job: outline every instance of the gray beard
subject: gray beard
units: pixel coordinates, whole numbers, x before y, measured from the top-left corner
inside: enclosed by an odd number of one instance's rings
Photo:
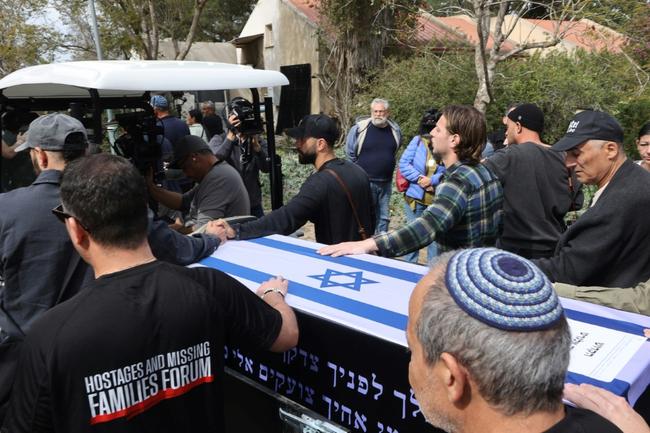
[[[382,128],[384,127],[388,124],[388,120],[386,119],[382,119],[372,118],[371,120],[372,124],[376,127]]]
[[[447,418],[443,416],[437,415],[437,414],[429,418],[422,410],[422,415],[423,415],[427,423],[439,429],[443,430],[448,433],[455,433],[458,431],[452,422]]]

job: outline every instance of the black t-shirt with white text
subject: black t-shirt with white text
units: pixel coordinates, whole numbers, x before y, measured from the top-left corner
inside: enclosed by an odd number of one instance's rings
[[[3,430],[9,432],[37,432],[46,431],[69,432],[208,432],[223,431],[223,405],[224,341],[231,341],[268,350],[278,336],[282,323],[281,315],[237,281],[223,273],[209,268],[184,268],[159,261],[99,277],[78,295],[46,312],[35,324],[25,340],[8,415]]]

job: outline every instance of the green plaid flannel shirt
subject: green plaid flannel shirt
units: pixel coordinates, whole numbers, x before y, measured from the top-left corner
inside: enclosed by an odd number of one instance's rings
[[[434,201],[419,217],[401,228],[391,232],[374,236],[380,255],[388,257],[400,256],[419,249],[428,245],[435,240],[439,245],[440,252],[461,248],[493,246],[501,231],[503,193],[501,184],[495,175],[484,165],[469,165],[458,162],[448,168],[442,182],[437,186]]]

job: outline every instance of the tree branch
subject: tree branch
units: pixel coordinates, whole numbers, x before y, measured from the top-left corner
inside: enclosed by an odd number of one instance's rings
[[[495,57],[494,59],[497,63],[507,59],[524,51],[532,49],[541,48],[547,48],[558,44],[561,40],[556,34],[553,39],[549,41],[538,42],[530,43],[519,45],[511,50]]]
[[[158,55],[159,43],[158,22],[154,5],[154,3],[152,0],[148,0],[148,5],[150,17],[151,27],[151,38],[153,42],[151,45],[151,59],[157,59]]]
[[[195,5],[194,12],[191,25],[185,40],[185,45],[184,49],[181,54],[176,56],[176,60],[183,60],[188,54],[194,39],[198,26],[199,21],[202,11],[206,4],[207,0],[196,0]]]

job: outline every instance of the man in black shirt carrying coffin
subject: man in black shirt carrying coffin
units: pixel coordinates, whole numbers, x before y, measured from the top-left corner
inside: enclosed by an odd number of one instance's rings
[[[130,163],[121,157],[99,154],[73,162],[64,170],[61,185],[62,205],[52,210],[65,225],[75,248],[94,270],[95,280],[76,296],[46,312],[32,327],[25,341],[8,413],[2,432],[114,432],[208,432],[223,431],[223,353],[225,340],[274,351],[284,351],[297,344],[298,330],[294,313],[284,300],[288,282],[278,277],[261,285],[256,295],[229,276],[208,267],[186,268],[156,261],[147,242],[147,209],[144,180]]]
[[[218,234],[222,242],[231,239],[243,240],[274,234],[289,235],[309,221],[314,222],[316,242],[328,244],[365,239],[374,232],[374,216],[372,212],[372,199],[369,180],[363,169],[351,162],[337,158],[334,152],[334,146],[339,136],[339,130],[334,120],[325,115],[307,115],[301,121],[298,126],[287,131],[290,137],[295,138],[300,164],[313,164],[316,171],[306,179],[299,191],[286,205],[257,220],[231,226],[222,220],[218,222],[224,229]]]

